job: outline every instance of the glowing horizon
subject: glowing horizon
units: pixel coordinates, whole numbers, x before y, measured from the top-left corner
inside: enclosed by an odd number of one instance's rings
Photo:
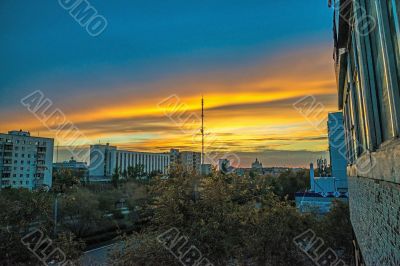
[[[330,20],[325,6],[318,2],[306,4],[293,1],[289,3],[264,2],[257,5],[246,4],[236,5],[217,3],[212,10],[175,3],[169,12],[154,13],[143,16],[141,11],[149,9],[148,5],[126,1],[124,5],[131,6],[136,16],[127,11],[112,12],[115,7],[108,3],[96,3],[110,23],[104,34],[96,38],[87,35],[57,4],[33,5],[30,13],[14,16],[13,10],[19,10],[26,3],[18,1],[3,3],[5,8],[0,10],[0,22],[19,28],[0,36],[1,43],[0,56],[8,64],[0,78],[0,88],[3,96],[0,107],[0,132],[18,129],[29,130],[31,134],[55,138],[59,146],[67,144],[69,139],[58,138],[55,132],[50,131],[20,104],[20,99],[39,89],[86,137],[75,145],[84,145],[109,142],[121,148],[159,152],[177,148],[201,151],[199,140],[194,140],[186,125],[172,122],[157,105],[166,98],[176,94],[188,113],[199,116],[201,94],[205,96],[206,122],[206,143],[211,142],[221,150],[241,154],[245,166],[257,156],[263,160],[265,165],[307,165],[309,161],[326,154],[327,147],[326,130],[314,126],[316,120],[324,121],[329,111],[335,111],[337,99],[330,38]],[[306,95],[311,95],[325,108],[317,117],[305,118],[292,105]],[[57,21],[56,30],[47,32],[46,38],[40,38],[42,29],[47,27],[47,21],[36,16],[41,12]],[[272,8],[287,13],[286,21],[276,12],[263,14]],[[317,6],[325,11],[317,14],[311,10]],[[243,8],[251,10],[249,17],[242,13]],[[200,126],[199,122],[190,125],[192,130]],[[43,46],[43,42],[53,43],[54,47]],[[207,16],[219,22],[208,22]],[[232,13],[219,13],[228,8]],[[127,19],[123,23],[119,21],[120,16]],[[154,24],[143,23],[150,18]],[[300,14],[295,9],[305,9]],[[77,38],[80,47],[73,41]]]

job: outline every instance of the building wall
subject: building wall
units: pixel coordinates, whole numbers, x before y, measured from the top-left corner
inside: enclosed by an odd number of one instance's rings
[[[211,174],[212,172],[212,165],[210,164],[204,164],[202,165],[201,166],[201,173],[203,176],[207,176]]]
[[[112,146],[108,145],[90,145],[90,157],[89,172],[89,176],[91,180],[104,181],[111,178],[112,175],[115,168],[116,161],[115,159],[116,147]]]
[[[335,66],[337,78],[339,97],[339,108],[343,110],[346,140],[349,183],[349,197],[351,218],[356,242],[360,248],[363,259],[366,265],[400,265],[399,227],[400,223],[399,205],[400,175],[400,142],[399,138],[400,128],[400,38],[399,15],[400,5],[399,1],[368,0],[335,1]]]
[[[174,165],[179,163],[180,161],[180,153],[178,149],[171,149],[170,152],[170,161],[171,165]]]
[[[349,178],[351,217],[351,221],[353,225],[353,229],[357,237],[357,242],[361,249],[364,260],[367,265],[400,265],[400,234],[399,230],[400,226],[399,222],[400,214],[400,185],[368,178],[354,177]]]
[[[9,134],[0,134],[0,183],[2,188],[7,187],[34,189],[43,186],[52,187],[52,167],[54,140],[49,138],[31,137],[29,132],[17,131],[10,131]]]
[[[154,171],[160,172],[164,174],[168,172],[168,168],[170,163],[170,158],[169,154],[154,153],[150,153],[127,151],[123,151],[117,150],[116,155],[116,165],[121,172],[127,171],[129,167],[139,165],[143,165],[145,173],[149,174]]]
[[[347,180],[347,173],[346,166],[347,168],[346,146],[344,128],[343,120],[343,116],[342,112],[336,112],[328,114],[328,130],[329,146],[330,160],[331,170],[331,174],[335,179],[335,185],[337,190],[342,191],[346,191],[348,187]]]
[[[171,165],[176,165],[180,164],[184,167],[185,167],[187,171],[193,171],[200,174],[201,172],[201,153],[199,152],[187,151],[180,151],[177,149],[171,149],[169,154],[170,158],[170,161]]]
[[[201,153],[197,152],[186,151],[182,151],[181,153],[180,151],[180,157],[181,163],[185,166],[188,171],[193,171],[200,174],[201,170]]]
[[[90,148],[90,154],[89,177],[91,181],[109,181],[117,168],[121,174],[128,170],[128,167],[139,165],[143,165],[145,174],[149,174],[154,171],[157,171],[166,174],[168,171],[170,163],[170,155],[163,153],[150,153],[130,151],[119,150],[114,146],[112,146],[108,145],[92,145]]]
[[[343,195],[335,197],[334,195],[324,196],[320,193],[310,192],[297,192],[295,195],[295,200],[296,206],[299,211],[303,213],[313,213],[324,214],[328,213],[331,209],[332,205],[334,201],[341,201],[347,204],[348,200],[347,196]]]

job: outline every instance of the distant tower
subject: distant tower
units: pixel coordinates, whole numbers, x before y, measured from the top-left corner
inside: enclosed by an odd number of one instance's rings
[[[203,166],[204,162],[204,99],[202,94],[201,105],[201,128],[202,142],[202,146],[201,163]]]

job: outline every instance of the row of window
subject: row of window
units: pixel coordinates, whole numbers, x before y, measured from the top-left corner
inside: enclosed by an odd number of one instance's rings
[[[19,167],[13,167],[13,170],[16,171],[21,170],[19,171],[24,171],[25,168],[26,172],[30,172],[31,170],[32,169],[28,166],[27,168],[21,167],[17,168]],[[5,172],[10,172],[11,170],[11,168],[7,169],[9,168],[6,168],[2,170]]]
[[[38,148],[36,147],[32,147],[18,146],[14,146],[14,150],[17,151],[22,150],[20,151],[31,150],[35,150]]]
[[[27,160],[26,163],[27,164],[29,165],[31,162],[30,160]],[[18,161],[16,160],[14,160],[14,164],[18,164]],[[20,163],[23,164],[26,162],[23,160],[21,160]],[[33,165],[35,163],[33,160]]]
[[[21,158],[24,158],[25,156],[25,154],[21,154],[20,153]],[[17,152],[16,154],[15,152],[14,157],[18,157],[19,155]],[[31,154],[27,154],[27,158],[31,158]],[[34,154],[34,158],[38,157],[36,156],[38,155]]]
[[[26,178],[30,178],[30,174],[25,174],[25,179]],[[19,177],[22,178],[24,177],[24,175],[23,174],[19,174]],[[17,174],[13,174],[14,179],[16,176],[17,178]]]
[[[400,130],[400,33],[400,0],[356,0],[358,7],[353,9],[355,19],[348,49],[347,83],[347,92],[345,98],[343,110],[346,129],[346,137],[348,148],[348,159],[350,163],[354,163],[358,156],[367,151],[373,151],[379,148],[383,143],[398,137]],[[359,34],[366,32],[359,29],[368,28],[368,34]]]
[[[28,166],[31,165],[31,161],[32,163],[33,167],[36,163],[37,162],[28,160],[26,161],[22,160],[21,159],[20,164],[23,165],[26,163]],[[9,160],[4,160],[3,163],[6,164],[11,164],[11,161]],[[38,161],[38,165],[44,165],[44,162],[40,161]],[[18,161],[16,160],[14,160],[13,164],[16,165],[18,164]],[[16,170],[15,168],[17,167],[14,167],[14,170]]]
[[[168,164],[168,156],[154,155],[147,154],[125,153],[117,153],[116,167],[123,171],[126,170],[129,166],[140,165],[144,165],[144,170],[148,173],[152,171],[158,170],[164,172],[165,172],[165,168]]]
[[[34,141],[18,140],[14,140],[14,143],[17,144],[22,144],[37,145],[41,144],[42,145],[46,145],[46,142],[42,141],[44,142]],[[13,143],[12,139],[6,138],[0,138],[0,142]]]
[[[6,180],[5,180],[1,182],[1,185],[6,186],[10,185],[10,181]],[[29,181],[25,181],[25,184],[25,185],[29,185],[30,183]],[[17,184],[17,181],[12,181],[12,184],[15,185]],[[22,185],[24,184],[24,183],[23,181],[19,181],[19,184]]]
[[[24,153],[20,154],[18,153],[14,153],[14,157],[18,157],[20,156],[21,158],[25,158],[25,154]],[[27,158],[32,158],[30,157],[37,158],[37,155],[35,154],[26,154]],[[11,158],[11,154],[6,152],[5,153],[1,152],[0,151],[0,156],[10,156]]]

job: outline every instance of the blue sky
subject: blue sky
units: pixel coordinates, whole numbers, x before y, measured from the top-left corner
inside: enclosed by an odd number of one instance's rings
[[[116,1],[104,1],[94,0],[89,2],[108,20],[108,27],[102,35],[96,38],[89,36],[55,0],[30,1],[18,0],[4,0],[0,5],[0,20],[1,26],[0,37],[1,45],[0,54],[1,66],[0,87],[28,86],[31,81],[47,79],[49,73],[68,79],[81,80],[94,73],[114,71],[117,76],[122,79],[141,80],[153,79],[154,76],[175,74],[184,71],[200,71],[204,69],[216,69],[234,64],[245,64],[257,60],[258,56],[276,52],[283,49],[295,49],[295,47],[320,42],[329,43],[331,38],[331,18],[325,1],[316,0],[302,1],[289,0],[275,1]],[[98,85],[94,80],[89,83]]]
[[[28,1],[20,0],[2,0],[0,6],[0,93],[8,96],[0,98],[0,129],[7,132],[10,119],[23,121],[25,111],[18,100],[33,90],[40,89],[68,114],[80,109],[92,108],[108,101],[126,100],[128,95],[134,99],[145,99],[147,103],[155,95],[167,96],[175,91],[185,95],[194,91],[187,79],[194,80],[198,77],[211,83],[234,80],[238,73],[245,79],[262,75],[262,69],[277,70],[268,63],[274,58],[293,54],[293,62],[303,60],[308,50],[320,49],[328,64],[332,63],[330,57],[332,29],[332,17],[326,1],[315,0],[301,1],[289,0],[273,1],[269,0],[237,1],[143,1],[127,0],[105,1],[96,0],[88,1],[109,21],[106,29],[99,37],[92,37],[60,6],[57,0]],[[216,91],[209,86],[204,93]],[[10,118],[11,113],[21,114]],[[32,131],[39,126],[31,126]]]

